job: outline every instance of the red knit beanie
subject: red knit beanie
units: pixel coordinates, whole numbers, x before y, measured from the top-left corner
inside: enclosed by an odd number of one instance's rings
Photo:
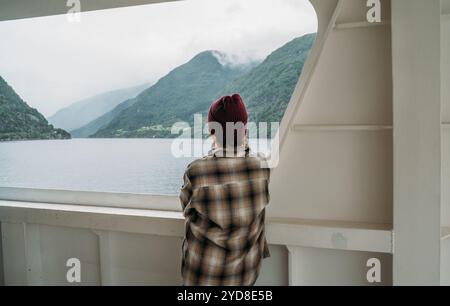
[[[225,136],[226,132],[226,126],[227,122],[235,124],[241,122],[245,125],[247,124],[248,118],[246,107],[240,95],[238,94],[234,94],[231,96],[226,96],[222,97],[217,101],[212,104],[209,110],[208,115],[208,125],[211,136],[215,134],[214,128],[211,124],[212,122],[216,122],[222,126],[223,136]]]

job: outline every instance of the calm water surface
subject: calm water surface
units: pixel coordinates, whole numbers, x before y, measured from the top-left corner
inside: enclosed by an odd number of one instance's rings
[[[182,176],[187,165],[197,158],[175,158],[171,150],[173,140],[169,139],[73,139],[71,140],[49,140],[6,142],[0,142],[0,187],[18,187],[71,190],[117,192],[146,193],[164,195],[178,195],[182,182]],[[203,152],[207,153],[211,143],[205,143]]]
[[[71,140],[50,140],[7,142],[0,142],[0,187],[20,187],[61,189],[91,191],[129,192],[171,195],[177,194],[182,184],[182,176],[186,165],[196,158],[175,158],[171,153],[172,140],[168,139],[75,139]]]

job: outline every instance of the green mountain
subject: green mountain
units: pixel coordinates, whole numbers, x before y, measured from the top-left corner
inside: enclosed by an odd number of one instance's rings
[[[76,102],[65,108],[60,110],[49,118],[48,121],[55,126],[70,131],[77,129],[85,125],[115,108],[117,105],[126,100],[134,97],[145,89],[149,87],[149,84],[145,84],[138,86],[112,91],[104,93]]]
[[[13,140],[46,139],[70,139],[70,134],[61,129],[55,129],[51,124],[50,126],[44,116],[35,109],[28,106],[6,82],[1,76],[0,79],[0,141]]]
[[[187,63],[178,67],[162,78],[154,85],[146,90],[136,97],[131,106],[123,110],[105,126],[92,136],[99,138],[130,137],[142,138],[153,137],[171,137],[170,129],[173,123],[180,121],[193,122],[193,114],[204,111],[216,97],[216,94],[230,82],[248,71],[251,66],[234,66],[221,64],[223,55],[216,51],[206,51],[197,55]]]
[[[282,118],[298,80],[315,39],[315,34],[309,34],[294,39],[272,53],[261,63],[244,68],[234,68],[223,64],[222,55],[215,51],[207,51],[199,54],[189,62],[177,68],[134,99],[128,100],[112,111],[97,119],[81,129],[74,132],[77,137],[85,137],[89,135],[102,138],[125,137],[141,138],[150,137],[176,137],[170,134],[170,128],[174,122],[181,121],[192,123],[194,113],[202,113],[204,119],[211,103],[221,96],[240,92],[245,102],[252,122],[279,122]]]

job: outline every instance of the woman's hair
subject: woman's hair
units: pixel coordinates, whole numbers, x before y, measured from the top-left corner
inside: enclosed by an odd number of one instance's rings
[[[210,137],[212,137],[213,141],[212,145],[214,149],[219,148],[240,148],[247,149],[249,145],[248,134],[248,130],[245,129],[243,135],[239,135],[238,131],[234,131],[233,144],[227,144],[226,137],[226,136],[219,137],[214,133],[210,133]]]

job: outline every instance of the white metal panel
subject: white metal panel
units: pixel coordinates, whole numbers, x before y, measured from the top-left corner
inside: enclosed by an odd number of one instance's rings
[[[25,252],[26,262],[27,284],[30,285],[45,285],[45,281],[43,276],[42,257],[43,255],[41,251],[41,233],[40,226],[35,224],[25,224]],[[60,268],[60,271],[64,271],[63,267],[65,267],[64,263]],[[50,260],[55,260],[55,257],[50,257]]]
[[[71,285],[67,282],[66,274],[69,269],[66,265],[68,258],[78,258],[81,262],[81,285],[92,285],[99,284],[97,237],[90,230],[21,223],[2,222],[3,241],[3,260],[5,285]]]
[[[3,242],[3,260],[5,285],[70,285],[66,279],[67,268],[66,263],[69,258],[77,257],[81,262],[81,285],[89,285],[98,284],[99,279],[97,257],[97,240],[94,234],[88,230],[82,229],[72,229],[61,227],[53,227],[42,225],[2,222]]]
[[[271,256],[263,260],[261,271],[256,283],[254,284],[257,286],[271,286],[269,285],[285,286],[289,285],[288,278],[288,252],[287,248],[283,245],[269,245],[269,249]]]
[[[443,128],[442,131],[442,196],[441,219],[441,224],[445,226],[450,226],[450,128]]]
[[[377,132],[367,131],[317,131],[306,131],[304,132],[292,132],[281,154],[281,161],[274,175],[271,185],[271,203],[268,208],[268,216],[310,219],[349,221],[375,223],[392,223],[392,140],[390,131]]]
[[[442,109],[441,119],[444,124],[442,127],[442,194],[441,219],[442,231],[441,252],[441,285],[450,285],[450,85],[450,0],[441,0],[441,7],[441,37],[441,111]]]
[[[441,21],[442,25],[441,27],[442,33],[441,32],[442,42],[442,61],[441,65],[442,69],[441,71],[442,75],[442,111],[442,121],[445,122],[450,123],[450,61],[450,18],[443,16]],[[449,3],[449,1],[446,2]]]
[[[110,278],[101,284],[106,285],[174,285],[181,284],[180,266],[181,246],[181,238],[177,237],[168,237],[118,232],[108,232],[108,236],[109,241],[106,249],[101,249],[101,253],[105,253],[109,258],[106,264],[102,265],[103,270],[102,275],[108,273]],[[101,235],[99,239],[104,239],[105,235]]]
[[[390,37],[390,27],[370,27],[335,31],[330,35],[320,61],[312,78],[311,84],[294,121],[298,124],[353,124],[392,125],[392,99]]]
[[[446,0],[442,0],[441,3],[441,10],[442,14],[446,15],[450,14],[450,1]]]
[[[392,100],[389,13],[381,13],[386,19],[383,25],[367,26],[365,1],[344,0],[339,2],[334,13],[329,15],[331,30],[321,32],[324,39],[318,41],[298,85],[280,127],[281,141],[280,163],[273,172],[271,188],[271,203],[268,210],[268,216],[306,218],[322,222],[327,219],[369,223],[392,223],[392,136],[390,127],[392,123]],[[366,284],[363,261],[361,253],[332,251],[298,247],[305,250],[300,256],[291,256],[295,251],[290,253],[290,272],[299,277],[291,284]],[[338,239],[339,230],[335,236],[322,233],[325,238],[319,240],[329,245],[345,245],[346,239]],[[383,263],[386,283],[391,283],[391,265]],[[289,237],[300,239],[306,238],[300,234]],[[390,7],[383,4],[384,12]],[[386,255],[387,262],[393,259]],[[368,244],[375,245],[371,239]],[[319,25],[322,20],[319,13]]]
[[[440,0],[394,0],[392,4],[393,73],[394,91],[394,219],[395,239],[394,262],[394,282],[398,285],[438,285],[440,281],[440,230],[441,198],[441,132],[440,55]]]
[[[446,286],[450,286],[450,229],[448,235],[447,239],[443,240],[441,243],[441,285]]]
[[[312,70],[306,70],[302,78],[303,84],[294,95],[300,101],[291,101],[298,106],[288,108],[286,118],[292,117],[292,121],[286,120],[281,125],[289,123],[289,135],[285,130],[281,129],[285,136],[282,140],[279,165],[273,172],[271,188],[272,200],[268,214],[275,217],[291,216],[299,218],[377,223],[392,223],[392,135],[390,127],[392,123],[392,92],[390,27],[386,25],[374,27],[358,27],[327,32],[319,58]],[[364,21],[368,8],[353,1],[340,1],[334,16],[340,23]],[[388,9],[389,5],[383,5],[384,9]]]
[[[5,220],[1,220],[2,233],[3,267],[3,276],[5,284],[12,285],[20,285],[27,284],[27,277],[26,268],[27,264],[26,259],[25,236],[25,224],[21,223],[15,223],[5,222]]]
[[[41,271],[36,271],[36,273],[40,273],[40,277],[43,285],[100,285],[100,266],[98,237],[89,229],[69,228],[62,226],[57,226],[39,225],[40,237],[39,249],[35,249],[31,257],[36,258],[41,257],[42,263]],[[69,269],[66,265],[69,258],[76,258],[80,260],[81,264],[81,283],[67,283],[66,273]],[[28,285],[35,285],[33,282]]]
[[[361,252],[352,252],[337,250],[329,250],[299,247],[290,247],[289,257],[290,265],[290,284],[301,286],[344,286],[348,285],[352,286],[367,285],[383,285],[388,286],[392,284],[392,278],[391,274],[392,268],[392,256],[388,254],[384,254]],[[368,270],[367,261],[372,258],[380,260],[381,283],[369,283],[366,278]]]

